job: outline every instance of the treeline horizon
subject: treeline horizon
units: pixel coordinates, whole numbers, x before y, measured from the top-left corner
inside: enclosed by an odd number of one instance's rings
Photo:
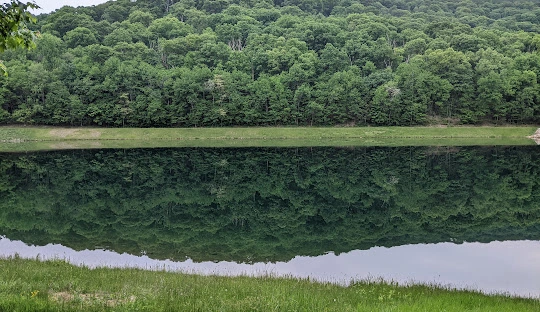
[[[537,160],[538,148],[534,146],[519,147],[419,147],[317,148],[194,148],[170,149],[83,150],[12,154],[0,154],[0,235],[29,244],[42,245],[57,243],[78,250],[101,248],[138,255],[143,253],[154,259],[251,262],[288,261],[298,255],[317,256],[333,250],[336,254],[379,246],[391,247],[409,244],[451,242],[489,242],[499,240],[540,240],[540,207],[539,203],[540,165]]]
[[[452,1],[448,0],[416,1],[394,0],[370,1],[346,0],[178,0],[118,0],[91,7],[64,7],[50,14],[39,15],[33,29],[41,33],[36,49],[7,51],[0,55],[9,72],[8,77],[0,77],[0,124],[28,124],[70,126],[143,127],[187,127],[321,125],[396,125],[508,123],[523,124],[540,122],[540,7],[540,1]]]

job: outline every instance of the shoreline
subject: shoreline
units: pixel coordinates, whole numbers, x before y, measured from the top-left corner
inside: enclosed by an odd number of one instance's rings
[[[538,128],[533,126],[521,127],[372,127],[277,127],[223,128],[83,128],[0,126],[0,151],[54,150],[59,149],[161,147],[288,147],[333,146],[432,146],[489,145],[535,145],[535,133],[538,133]]]

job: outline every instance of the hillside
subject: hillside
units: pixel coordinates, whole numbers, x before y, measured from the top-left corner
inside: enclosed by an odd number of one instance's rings
[[[438,0],[426,1],[288,0],[262,1],[240,0],[117,0],[93,7],[63,8],[51,14],[40,15],[34,29],[42,32],[36,49],[8,51],[0,55],[9,70],[9,77],[0,77],[0,123],[91,126],[172,127],[290,125],[418,125],[434,123],[466,124],[497,123],[529,124],[540,122],[540,87],[537,82],[540,71],[540,1],[460,1]]]

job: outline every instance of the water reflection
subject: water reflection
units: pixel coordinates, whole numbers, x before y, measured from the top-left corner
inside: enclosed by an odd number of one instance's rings
[[[347,280],[355,274],[381,276],[389,279],[430,281],[475,286],[506,283],[492,279],[521,263],[504,252],[499,256],[509,262],[485,275],[482,281],[453,281],[452,276],[475,276],[467,270],[461,275],[456,264],[486,246],[497,246],[496,241],[540,241],[540,164],[537,160],[537,146],[504,147],[294,148],[217,149],[205,148],[71,151],[0,155],[0,235],[34,245],[59,244],[77,250],[103,248],[117,252],[135,255],[146,254],[148,259],[197,262],[232,262],[268,266],[273,270],[309,259],[332,259],[315,261],[309,272],[330,272],[335,279],[342,271]],[[394,247],[386,251],[426,248],[425,258],[410,259],[417,267],[405,267],[401,272],[372,267],[372,271],[357,271],[365,264],[356,258],[340,262],[359,252],[363,256],[377,252],[375,246]],[[382,263],[405,257],[402,253],[381,255],[373,264]],[[524,286],[526,290],[502,287],[496,290],[538,293],[536,288]],[[458,258],[444,252],[455,248],[465,253]],[[389,269],[401,267],[403,262],[387,264]],[[434,271],[421,271],[432,264]],[[462,242],[479,242],[491,244],[466,244]],[[438,276],[451,268],[453,273]],[[311,268],[306,261],[300,268]],[[525,275],[522,285],[529,285]],[[333,267],[321,269],[317,265]]]
[[[540,297],[540,241],[522,241],[479,243],[466,243],[459,245],[448,243],[408,245],[390,248],[376,247],[366,250],[357,250],[337,255],[332,253],[315,257],[298,256],[287,262],[245,264],[225,261],[195,263],[191,260],[180,262],[168,260],[155,260],[145,256],[137,256],[102,250],[88,250],[78,251],[56,244],[51,244],[44,246],[29,246],[19,241],[13,241],[6,238],[0,240],[0,256],[11,256],[17,253],[22,257],[48,259],[58,258],[67,259],[70,263],[92,267],[109,266],[178,271],[201,274],[234,275],[267,275],[300,277],[345,284],[354,279],[362,279],[379,277],[401,283],[415,282],[428,283],[480,290],[487,293],[505,293],[525,297]]]

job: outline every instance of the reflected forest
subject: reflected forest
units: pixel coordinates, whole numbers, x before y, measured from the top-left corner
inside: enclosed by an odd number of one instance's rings
[[[160,259],[207,261],[266,262],[287,261],[298,255],[315,256],[330,252],[340,253],[374,247],[422,243],[540,239],[540,210],[538,189],[540,168],[536,147],[387,147],[345,148],[207,148],[63,151],[25,154],[1,154],[0,163],[0,235],[38,245],[57,243],[79,250],[102,248]]]

